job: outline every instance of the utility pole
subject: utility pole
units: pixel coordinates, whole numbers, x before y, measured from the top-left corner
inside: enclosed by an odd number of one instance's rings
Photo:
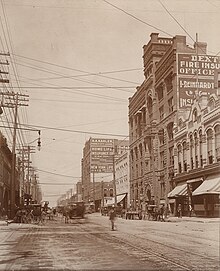
[[[1,75],[0,82],[1,83],[9,83],[9,79],[5,78],[4,79]],[[4,61],[0,61],[0,64],[3,65],[9,65],[9,63],[6,59],[5,63]],[[10,54],[8,53],[0,53],[0,56],[10,56]],[[0,74],[7,74],[9,73],[1,70],[0,69]]]
[[[95,198],[96,194],[95,189],[95,172],[93,172],[93,197],[94,209],[95,211]]]
[[[117,146],[114,146],[113,151],[113,158],[112,156],[113,160],[113,181],[114,197],[114,202],[116,208],[117,205],[117,197],[116,184],[115,169],[115,155],[117,152]]]
[[[22,102],[26,102],[29,100],[28,99],[24,97],[28,97],[28,95],[15,93],[3,93],[5,97],[5,94],[8,99],[7,94],[10,98],[10,101],[2,104],[3,107],[10,107],[14,108],[14,119],[13,134],[12,153],[12,168],[10,186],[10,217],[13,218],[15,214],[15,188],[16,170],[16,152],[15,154],[16,146],[16,138],[18,125],[17,121],[18,115],[18,106],[29,106],[25,103],[20,103]],[[13,100],[11,98],[12,96]]]

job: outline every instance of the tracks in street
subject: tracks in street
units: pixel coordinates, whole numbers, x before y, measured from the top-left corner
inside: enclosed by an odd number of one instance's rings
[[[139,254],[147,257],[151,256],[151,260],[157,259],[164,263],[165,262],[168,264],[172,265],[172,269],[174,266],[180,270],[192,270],[193,264],[189,259],[193,257],[197,264],[205,260],[210,263],[213,268],[219,264],[217,259],[207,256],[207,255],[194,252],[189,249],[189,250],[166,244],[148,238],[141,235],[134,234],[128,233],[129,237],[123,236],[124,232],[103,232],[103,227],[97,226],[97,224],[93,223],[96,227],[96,231],[91,231],[84,227],[87,225],[81,221],[77,221],[77,222],[82,230],[86,231],[87,235],[89,233],[97,238],[106,240],[106,241],[110,242],[114,239],[115,242],[124,246],[129,247],[134,251],[134,250],[139,252]],[[128,241],[127,238],[133,239],[132,241]],[[183,255],[183,259],[181,256],[179,255]],[[183,260],[184,257],[187,260]],[[156,246],[157,252],[155,249]]]

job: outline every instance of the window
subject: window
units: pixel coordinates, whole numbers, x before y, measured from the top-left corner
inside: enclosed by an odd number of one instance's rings
[[[178,158],[178,173],[181,173],[182,171],[182,158],[181,160],[182,156],[182,149],[180,143],[177,148]]]
[[[190,161],[191,169],[195,168],[194,167],[193,154],[194,143],[193,142],[193,137],[194,136],[190,135],[190,151],[191,163]]]
[[[130,126],[132,130],[133,128],[133,118],[131,116],[129,120],[130,122]]]
[[[194,139],[195,153],[195,168],[198,168],[199,166],[198,151],[198,142],[197,133],[194,134]]]
[[[162,128],[161,131],[160,129],[158,133],[159,141],[160,145],[163,145],[165,142],[164,134],[164,130]]]
[[[160,120],[162,120],[164,117],[164,106],[161,106],[159,109]]]
[[[172,122],[168,124],[167,127],[168,136],[169,140],[172,140],[173,138],[173,122]]]
[[[152,98],[148,96],[147,103],[147,107],[150,118],[151,117],[153,112],[153,103]]]
[[[164,154],[164,152],[160,152],[160,167],[161,169],[165,167]]]
[[[203,157],[202,152],[203,154],[202,145],[203,147],[202,142],[202,132],[200,129],[199,134],[199,146],[200,160],[200,167],[203,167]]]
[[[187,170],[187,145],[185,141],[183,144],[183,171],[186,172]]]
[[[165,81],[167,92],[170,92],[173,88],[172,78],[172,74],[170,74],[165,80]]]
[[[213,110],[215,107],[215,101],[212,99],[209,104],[210,109]]]
[[[208,164],[212,164],[213,162],[213,155],[212,144],[212,140],[213,134],[211,129],[210,128],[207,132],[207,143],[208,159]]]
[[[110,197],[113,197],[113,189],[110,189]]]
[[[170,147],[169,150],[169,161],[170,165],[174,165],[174,147]]]
[[[168,103],[169,113],[173,112],[174,108],[173,97],[171,97],[168,101]]]
[[[164,198],[165,194],[165,183],[163,179],[160,183],[161,191],[161,198]]]
[[[162,83],[157,87],[156,92],[157,90],[158,100],[161,101],[163,99],[164,95],[163,90],[164,92],[163,88],[164,90],[163,83]]]
[[[104,197],[107,197],[107,189],[104,189]]]
[[[220,160],[220,125],[216,125],[218,126],[215,126],[215,142],[216,158],[217,162],[219,162]]]
[[[193,122],[196,122],[198,117],[197,113],[197,109],[196,108],[193,112]]]

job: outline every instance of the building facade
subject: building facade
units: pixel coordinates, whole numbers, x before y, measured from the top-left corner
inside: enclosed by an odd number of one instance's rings
[[[175,189],[176,192],[171,191],[175,200],[171,204],[174,214],[176,211],[176,207],[181,204],[183,214],[188,215],[190,211],[189,206],[192,206],[193,214],[197,216],[204,216],[208,217],[219,216],[220,210],[219,206],[220,184],[220,101],[219,90],[214,94],[213,94],[208,97],[204,95],[195,100],[190,110],[188,119],[184,121],[181,118],[175,129],[175,175],[174,180],[177,185]],[[179,192],[181,188],[182,192],[180,194]]]
[[[117,203],[124,209],[129,209],[130,207],[130,193],[129,166],[129,151],[127,151],[125,152],[119,156],[115,162],[115,173],[116,187]]]
[[[130,174],[131,196],[131,204],[134,209],[146,209],[146,205],[153,204],[159,205],[164,204],[169,208],[169,202],[168,193],[174,189],[177,184],[174,175],[174,157],[175,151],[174,146],[175,140],[174,129],[179,119],[186,120],[189,116],[193,102],[195,96],[199,96],[203,94],[207,96],[214,93],[214,72],[218,65],[218,60],[213,57],[209,58],[206,54],[206,43],[198,42],[192,47],[186,45],[186,36],[176,36],[172,38],[160,38],[157,33],[152,33],[150,41],[143,47],[144,51],[143,59],[145,80],[137,89],[136,93],[129,99],[129,126],[130,148]]]
[[[102,183],[110,182],[114,179],[113,173],[115,162],[118,156],[126,150],[128,150],[128,141],[124,140],[113,139],[99,138],[90,138],[85,144],[83,151],[83,156],[81,165],[82,169],[82,194],[84,203],[89,203],[93,202],[95,205],[95,209],[97,210],[101,207],[102,195]]]
[[[1,211],[4,210],[5,214],[9,214],[10,208],[10,196],[11,198],[10,191],[11,191],[10,186],[11,173],[12,161],[12,154],[9,148],[8,148],[6,139],[0,132],[0,203]]]

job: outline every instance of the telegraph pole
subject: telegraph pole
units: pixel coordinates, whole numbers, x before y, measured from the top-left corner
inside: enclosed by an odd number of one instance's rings
[[[115,169],[115,156],[117,148],[116,145],[113,149],[113,184],[114,194],[114,198],[115,208],[117,205],[117,197],[116,184]]]
[[[96,196],[95,187],[95,172],[93,172],[93,197],[94,207],[94,211],[95,209],[95,194]]]
[[[14,107],[14,122],[13,135],[12,154],[12,169],[10,187],[10,217],[13,218],[15,214],[15,188],[16,170],[16,152],[15,154],[16,146],[16,138],[18,125],[17,121],[18,115],[18,106],[26,106],[28,105],[24,103],[20,103],[21,101],[25,102],[29,101],[25,98],[22,97],[28,97],[28,95],[15,93],[12,93],[8,95],[11,95],[15,97],[15,101],[11,102],[11,101],[3,106],[8,107],[6,106],[13,107]]]

